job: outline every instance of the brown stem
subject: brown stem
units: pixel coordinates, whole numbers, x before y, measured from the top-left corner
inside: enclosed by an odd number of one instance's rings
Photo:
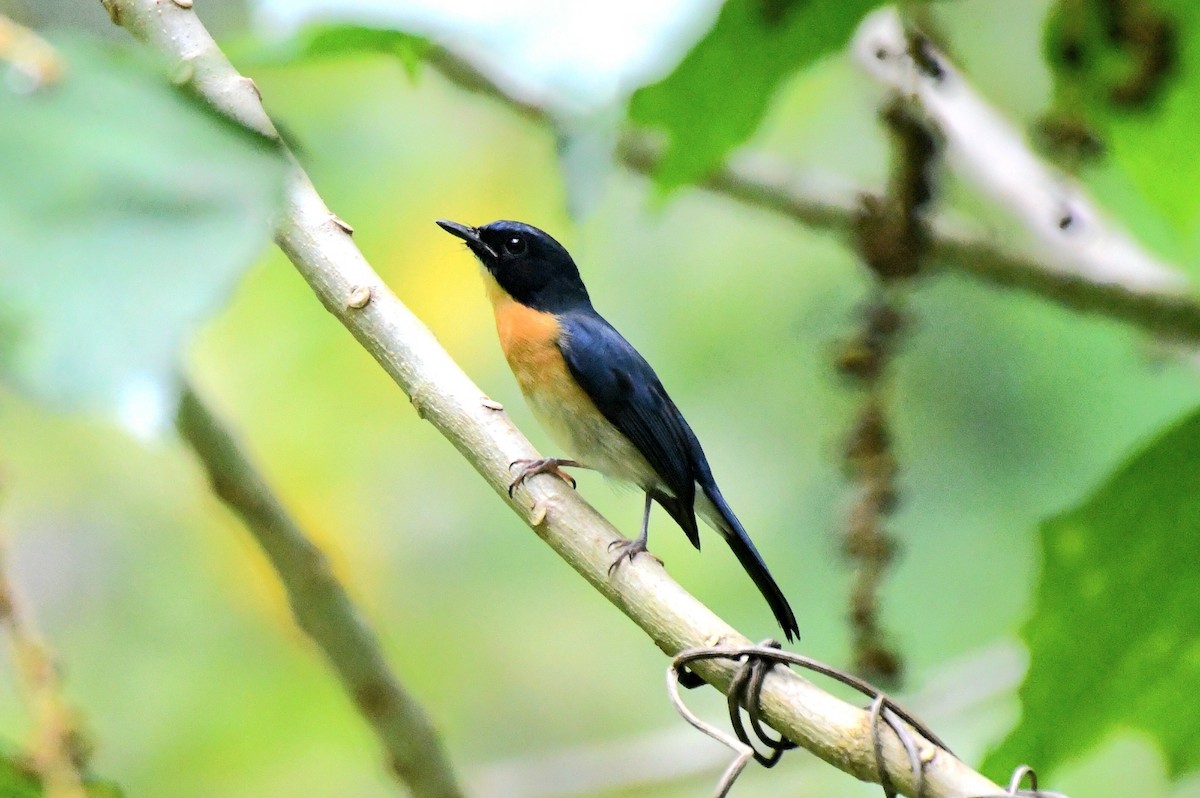
[[[230,432],[191,388],[185,388],[177,418],[177,429],[202,463],[216,495],[241,518],[280,576],[297,625],[319,646],[351,699],[377,735],[387,755],[390,769],[419,798],[460,798],[463,794],[457,785],[447,757],[427,716],[390,670],[375,637],[329,567],[326,558],[283,507]]]

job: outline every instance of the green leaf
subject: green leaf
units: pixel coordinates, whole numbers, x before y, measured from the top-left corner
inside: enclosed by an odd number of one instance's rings
[[[293,37],[246,55],[242,60],[257,64],[285,64],[362,54],[380,54],[395,57],[400,61],[411,79],[416,79],[423,60],[432,46],[427,39],[395,29],[338,23],[309,24]]]
[[[842,0],[838,2],[814,2],[810,0],[728,0],[713,27],[665,80],[636,91],[630,103],[630,118],[637,124],[663,129],[668,138],[668,148],[656,179],[663,190],[701,179],[722,163],[729,152],[755,131],[778,87],[786,78],[825,55],[843,48],[865,13],[880,3],[875,0]]]
[[[1113,165],[1126,174],[1129,184],[1172,228],[1178,240],[1190,249],[1200,216],[1200,159],[1195,158],[1195,144],[1200,135],[1200,17],[1200,5],[1188,0],[1148,0],[1144,3],[1084,3],[1062,0],[1047,24],[1047,56],[1055,75],[1055,117],[1065,130],[1089,129],[1098,137]]]
[[[241,274],[269,241],[270,218],[280,201],[285,162],[275,145],[225,119],[189,93],[171,87],[162,68],[127,50],[69,38],[56,44],[67,71],[62,80],[26,94],[0,87],[0,253],[0,378],[59,408],[123,412],[134,423],[139,401],[146,414],[170,415],[181,349],[191,332],[223,304]]]
[[[1157,439],[1126,463],[1081,506],[1044,523],[1040,531],[1044,564],[1036,594],[1034,615],[1021,631],[1030,653],[1030,666],[1021,690],[1022,716],[1018,726],[986,760],[985,771],[997,778],[1024,761],[1044,773],[1089,750],[1118,726],[1142,730],[1159,744],[1172,777],[1200,767],[1200,652],[1200,566],[1200,410]]]

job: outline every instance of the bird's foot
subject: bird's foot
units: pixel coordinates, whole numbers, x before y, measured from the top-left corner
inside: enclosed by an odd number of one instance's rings
[[[659,564],[663,564],[661,559],[648,551],[646,538],[639,538],[634,540],[620,540],[612,541],[608,546],[609,550],[617,549],[617,555],[611,563],[608,569],[609,576],[627,559],[631,563],[638,554],[645,553]]]
[[[573,460],[554,458],[541,458],[539,459],[523,459],[514,461],[509,465],[510,471],[515,465],[520,467],[508,488],[508,493],[511,499],[516,488],[522,484],[529,477],[540,474],[553,474],[569,484],[572,488],[576,488],[576,481],[572,476],[561,470],[561,466],[584,467]]]

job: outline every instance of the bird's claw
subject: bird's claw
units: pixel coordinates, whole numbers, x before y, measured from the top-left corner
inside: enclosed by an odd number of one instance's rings
[[[661,559],[648,551],[645,538],[631,541],[623,540],[612,541],[608,545],[608,550],[618,549],[617,555],[609,566],[607,573],[611,576],[624,560],[632,562],[637,555],[645,553],[659,564],[663,564]]]
[[[539,474],[553,474],[569,484],[573,489],[577,486],[575,479],[569,474],[561,470],[560,466],[564,462],[557,458],[543,458],[539,459],[520,459],[509,463],[509,469],[519,465],[520,469],[508,487],[508,494],[512,499],[515,489],[530,477]]]

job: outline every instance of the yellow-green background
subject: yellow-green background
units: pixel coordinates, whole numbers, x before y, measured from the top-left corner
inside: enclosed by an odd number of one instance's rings
[[[597,306],[650,360],[702,439],[722,487],[797,610],[805,654],[847,663],[846,595],[850,578],[836,538],[850,499],[839,456],[859,398],[831,367],[838,340],[850,332],[871,285],[849,251],[831,237],[690,188],[659,204],[643,180],[614,171],[596,210],[580,221],[569,218],[553,134],[494,103],[460,93],[429,69],[413,84],[396,61],[366,56],[252,71],[270,111],[301,146],[301,159],[330,207],[355,227],[355,240],[392,289],[425,321],[464,369],[543,447],[500,354],[473,259],[431,221],[521,219],[552,231],[575,255]],[[663,655],[517,520],[321,306],[282,255],[269,249],[189,351],[189,370],[201,393],[237,428],[287,506],[320,543],[379,635],[396,672],[434,718],[459,773],[477,785],[493,765],[683,728],[663,692]],[[310,644],[293,628],[273,574],[234,517],[212,498],[188,450],[172,439],[139,443],[104,419],[61,416],[0,390],[1,518],[11,545],[13,577],[63,666],[67,689],[96,743],[95,770],[138,796],[374,796],[394,793],[377,746]],[[925,279],[910,297],[913,325],[894,364],[891,399],[902,502],[891,526],[903,549],[884,589],[884,620],[909,664],[908,688],[936,693],[947,662],[1015,637],[1036,573],[1034,529],[1040,519],[1075,502],[1141,439],[1197,402],[1196,375],[1121,326],[949,275]],[[886,172],[882,140],[871,124],[873,89],[849,64],[837,58],[787,85],[755,142],[793,160],[876,181]],[[1010,59],[1013,46],[1034,52],[1022,20],[1038,15],[1038,4],[963,3],[956,33],[982,88],[1015,114],[1030,114],[1044,98],[1046,78],[1033,59]],[[751,637],[778,634],[759,595],[714,535],[698,556],[662,513],[654,515],[650,541],[672,576]],[[1059,775],[1052,787],[1085,795],[1196,796],[1196,780],[1168,789],[1156,753],[1127,734]],[[737,795],[868,795],[871,789],[796,752],[775,772],[751,767]],[[974,761],[1015,720],[1015,693],[946,724],[949,742]],[[620,527],[634,532],[642,500],[583,472],[578,488]],[[19,741],[27,724],[8,671],[0,671],[0,733]],[[716,769],[680,782],[588,795],[704,795]],[[81,4],[78,13],[99,28],[99,4]],[[238,13],[225,8],[224,31],[239,35]],[[692,700],[721,716],[711,696]]]

